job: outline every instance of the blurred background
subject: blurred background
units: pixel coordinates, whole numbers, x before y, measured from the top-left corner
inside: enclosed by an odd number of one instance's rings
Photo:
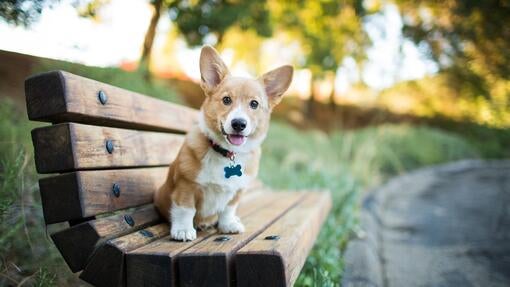
[[[30,133],[38,124],[28,122],[25,109],[23,84],[26,77],[35,73],[59,69],[162,99],[198,108],[204,98],[198,83],[200,78],[198,62],[201,45],[207,44],[216,47],[234,75],[255,77],[282,64],[292,64],[296,70],[294,80],[282,103],[275,111],[269,137],[265,143],[260,178],[268,185],[284,188],[328,188],[333,192],[334,208],[297,282],[296,286],[338,286],[343,270],[342,252],[348,239],[359,231],[357,213],[363,192],[393,176],[419,167],[466,158],[509,158],[510,152],[510,0],[473,1],[331,0],[264,0],[258,1],[236,0],[1,0],[0,9],[0,285],[54,286],[81,284],[65,265],[46,233],[41,210]]]

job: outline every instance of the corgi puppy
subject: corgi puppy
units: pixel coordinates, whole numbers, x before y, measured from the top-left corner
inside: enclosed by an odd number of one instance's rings
[[[166,181],[156,192],[154,198],[155,205],[161,215],[171,222],[170,234],[172,239],[180,241],[190,241],[196,239],[196,228],[206,229],[216,225],[220,233],[242,233],[245,227],[235,213],[241,194],[257,176],[261,150],[260,146],[267,133],[272,109],[281,101],[283,93],[287,90],[292,80],[293,70],[292,66],[283,66],[267,73],[256,79],[243,78],[231,76],[226,66],[214,48],[206,46],[201,49],[200,61],[201,85],[206,97],[199,113],[198,123],[189,131],[175,160],[170,166]]]

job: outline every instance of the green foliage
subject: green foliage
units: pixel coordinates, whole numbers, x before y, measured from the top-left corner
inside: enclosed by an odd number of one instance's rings
[[[31,125],[24,121],[22,116],[13,106],[11,102],[2,103],[0,106],[0,150],[2,151],[0,154],[0,195],[0,215],[4,220],[7,213],[8,208],[14,204],[19,198],[19,185],[22,184],[18,180],[21,175],[32,168],[31,164],[30,153],[31,148],[29,138],[22,133],[30,130]],[[0,248],[4,247],[1,243]],[[2,253],[2,249],[0,249],[0,254]],[[31,170],[29,173],[34,174]],[[3,219],[1,222],[5,222]]]
[[[62,260],[46,238],[37,184],[37,176],[33,162],[32,145],[30,138],[30,130],[37,125],[26,121],[26,115],[11,102],[3,98],[0,102],[0,248],[0,285],[25,282],[39,286],[49,286],[54,279],[55,275],[50,273],[47,269],[39,269],[62,264]]]
[[[508,2],[495,0],[479,1],[464,0],[460,1],[403,1],[397,0],[396,2],[401,10],[405,21],[403,30],[404,34],[420,46],[427,49],[430,55],[441,67],[440,77],[444,77],[446,86],[450,87],[449,94],[458,99],[466,99],[465,103],[460,103],[468,106],[470,101],[480,105],[478,110],[492,117],[505,117],[507,127],[510,120],[508,114],[510,106],[510,29],[507,23],[510,21],[510,6]]]
[[[55,286],[56,284],[55,280],[57,275],[49,271],[45,268],[40,268],[36,274],[35,278],[34,287],[38,287]]]
[[[169,6],[171,16],[177,27],[188,43],[193,46],[204,44],[204,38],[209,34],[213,34],[217,36],[219,43],[228,29],[233,26],[246,30],[250,29],[255,31],[259,35],[265,37],[271,36],[272,32],[272,28],[269,22],[269,12],[266,7],[265,1],[252,1],[248,0],[230,1],[201,0],[195,1],[177,0],[171,2]]]
[[[0,3],[0,18],[3,18],[7,23],[11,23],[17,25],[22,25],[27,26],[38,19],[43,9],[47,6],[49,6],[53,3],[59,0],[2,0]]]
[[[451,82],[446,70],[436,75],[416,80],[399,83],[381,92],[377,100],[377,104],[395,113],[407,114],[420,117],[449,119],[462,126],[461,122],[466,123],[470,122],[474,125],[486,126],[485,129],[496,128],[504,128],[510,126],[510,113],[508,112],[510,107],[510,82],[499,82],[502,86],[496,85],[490,88],[494,90],[489,99],[481,95],[476,96],[472,94],[474,91],[470,89],[465,89],[457,90]],[[505,90],[508,85],[508,95]],[[443,122],[440,126],[447,124]]]
[[[485,158],[510,158],[510,129],[506,128],[493,128],[486,126],[468,122],[460,123],[459,122],[445,121],[440,118],[436,119],[437,125],[450,132],[461,136],[470,142],[480,153]]]
[[[448,0],[450,1],[396,1],[405,16],[404,33],[417,43],[427,44],[432,57],[440,64],[450,67],[460,65],[469,65],[469,61],[479,59],[487,69],[489,73],[499,75],[506,79],[510,79],[510,30],[507,24],[510,19],[510,6],[507,2],[495,0],[479,1],[466,0],[458,1]],[[459,68],[458,72],[462,72]]]
[[[365,58],[365,49],[370,43],[369,38],[363,28],[363,17],[367,11],[363,9],[362,1],[357,0],[343,1],[332,1],[328,0],[314,1],[282,1],[276,0],[270,2],[271,12],[276,26],[282,30],[288,31],[297,37],[303,47],[305,57],[304,66],[310,69],[317,76],[326,71],[335,71],[345,57],[350,56],[359,61]]]

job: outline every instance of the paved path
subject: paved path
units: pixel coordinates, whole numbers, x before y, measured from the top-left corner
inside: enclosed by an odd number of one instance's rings
[[[349,243],[345,256],[346,270],[342,286],[467,286],[510,286],[510,160],[486,162],[478,161],[465,161],[424,169],[396,178],[368,195],[363,204],[361,223],[365,235]]]

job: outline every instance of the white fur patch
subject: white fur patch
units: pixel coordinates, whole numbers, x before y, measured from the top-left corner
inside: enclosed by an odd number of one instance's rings
[[[171,235],[172,239],[182,241],[190,241],[196,239],[196,231],[193,226],[193,219],[196,212],[195,208],[191,208],[179,206],[172,202],[172,207],[170,208],[171,228]]]
[[[235,214],[236,209],[237,205],[231,206],[227,205],[223,211],[219,214],[218,227],[219,231],[223,233],[241,233],[245,231],[244,225],[241,222],[239,218]]]
[[[247,187],[252,179],[246,175],[244,169],[244,163],[247,156],[237,155],[236,160],[236,164],[241,164],[243,175],[241,176],[233,176],[229,178],[225,178],[224,167],[229,166],[231,163],[229,159],[222,156],[212,149],[210,148],[202,160],[201,169],[197,177],[196,182],[201,185],[204,198],[202,206],[198,211],[202,217],[206,217],[212,215],[220,213],[224,210],[226,206],[234,196],[236,192]]]
[[[225,132],[229,134],[233,134],[237,132],[233,129],[231,124],[233,119],[244,119],[246,122],[246,127],[241,133],[241,134],[246,136],[252,133],[252,125],[251,121],[249,117],[242,107],[239,105],[231,111],[229,113],[225,121],[224,126]]]

